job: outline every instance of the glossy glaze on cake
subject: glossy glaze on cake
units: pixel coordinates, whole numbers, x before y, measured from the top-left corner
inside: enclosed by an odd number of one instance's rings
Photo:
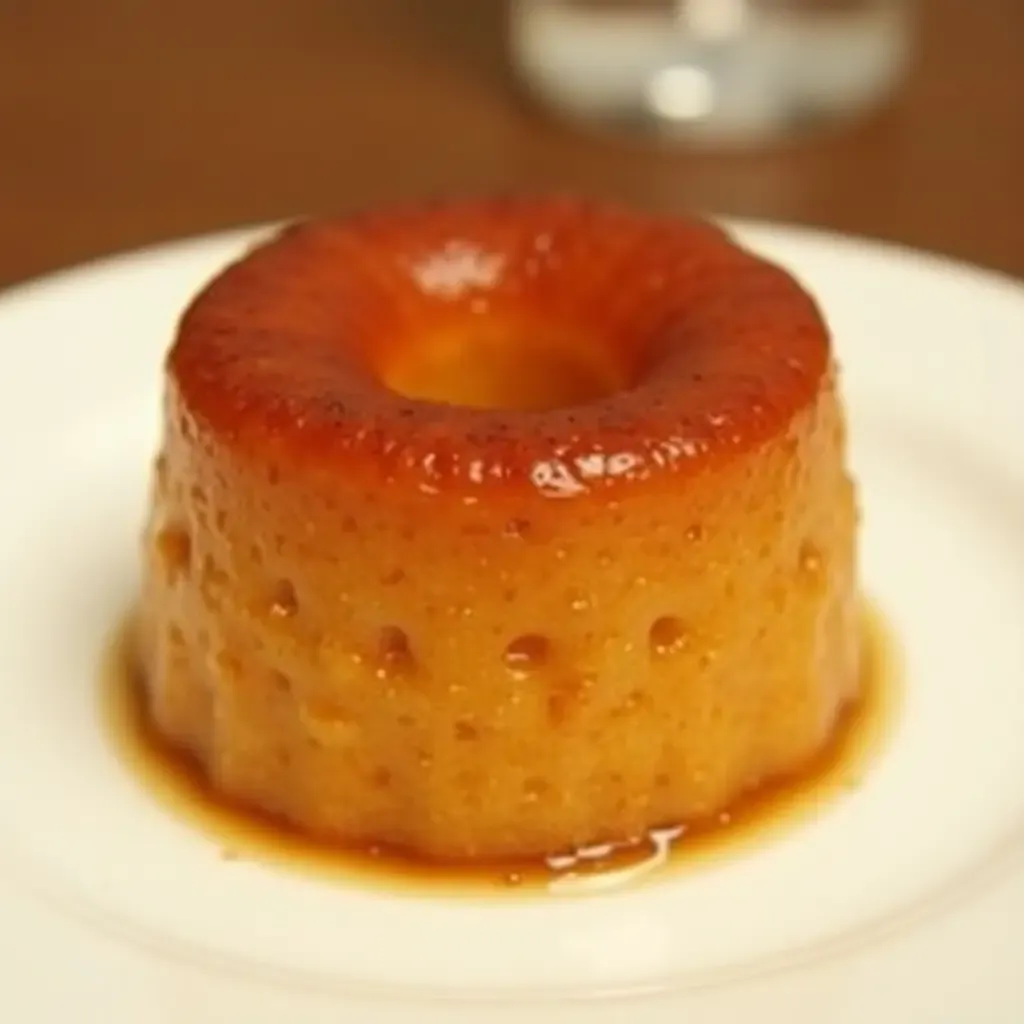
[[[152,721],[164,735],[199,758],[219,792],[336,843],[394,846],[432,858],[457,860],[539,855],[719,813],[750,786],[798,770],[827,743],[838,714],[856,694],[859,632],[855,567],[856,511],[828,334],[812,299],[783,271],[743,251],[716,227],[569,199],[472,201],[298,225],[270,240],[215,279],[186,311],[168,361],[164,433],[146,538],[141,647]]]

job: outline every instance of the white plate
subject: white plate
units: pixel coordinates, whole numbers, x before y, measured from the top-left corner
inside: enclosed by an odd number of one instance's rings
[[[14,291],[0,301],[0,481],[0,987],[0,1019],[63,1023],[72,1018],[115,1024],[368,1021],[688,1022],[933,1024],[1024,1020],[1024,380],[1024,289],[995,276],[895,249],[789,229],[746,225],[745,240],[793,269],[820,298],[835,331],[852,419],[855,465],[866,509],[863,572],[904,650],[906,698],[895,735],[860,789],[832,802],[815,820],[701,869],[621,893],[584,899],[493,902],[406,896],[316,880],[256,862],[225,862],[215,842],[166,812],[122,766],[105,739],[98,715],[96,676],[104,641],[132,595],[146,475],[156,436],[160,362],[181,306],[200,283],[253,237],[238,233],[156,249],[78,270]]]

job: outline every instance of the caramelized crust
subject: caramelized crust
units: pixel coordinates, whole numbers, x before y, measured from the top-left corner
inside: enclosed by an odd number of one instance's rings
[[[251,253],[212,283],[187,312],[169,362],[170,381],[197,430],[256,463],[279,456],[286,470],[346,467],[346,479],[440,489],[453,497],[471,495],[490,501],[528,493],[628,493],[636,482],[661,480],[667,487],[773,439],[814,399],[828,368],[829,352],[823,325],[813,301],[786,273],[733,245],[718,228],[701,222],[660,220],[578,201],[505,200],[377,214],[355,219],[298,225]],[[501,323],[525,335],[537,330],[589,337],[623,385],[599,403],[535,412],[466,408],[399,398],[385,383],[404,350],[424,337],[474,326]]]
[[[146,540],[142,656],[154,724],[202,762],[220,792],[334,842],[390,845],[444,860],[544,854],[719,812],[752,785],[797,769],[820,749],[858,684],[855,561],[856,512],[827,333],[813,302],[788,275],[736,247],[718,228],[568,200],[505,200],[410,210],[292,227],[220,275],[188,309],[168,361],[165,429]],[[418,345],[490,329],[567,345],[610,393],[566,407],[503,411],[404,397],[393,390]]]

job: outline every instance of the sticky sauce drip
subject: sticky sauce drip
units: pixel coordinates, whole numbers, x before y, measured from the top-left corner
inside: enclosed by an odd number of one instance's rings
[[[867,606],[863,616],[862,696],[842,714],[828,746],[796,777],[764,785],[707,821],[656,828],[625,843],[593,845],[523,863],[491,863],[469,866],[427,862],[382,847],[340,848],[319,844],[266,817],[230,805],[214,795],[198,765],[172,749],[149,727],[133,641],[133,620],[126,619],[110,645],[101,675],[103,708],[112,743],[126,766],[166,809],[209,836],[227,860],[249,859],[271,862],[289,870],[401,892],[430,895],[484,894],[582,896],[616,890],[746,849],[807,821],[824,805],[859,785],[891,730],[900,691],[894,647],[879,613]]]

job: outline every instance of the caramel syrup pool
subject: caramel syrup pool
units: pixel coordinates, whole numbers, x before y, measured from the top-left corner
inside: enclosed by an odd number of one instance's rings
[[[115,747],[125,764],[163,806],[211,838],[226,860],[249,859],[331,879],[344,879],[383,888],[423,894],[549,893],[579,895],[613,890],[735,852],[809,820],[827,802],[858,786],[890,731],[899,697],[896,651],[878,610],[865,606],[863,622],[862,696],[845,712],[826,748],[797,776],[762,786],[733,804],[728,811],[701,823],[660,828],[628,843],[596,845],[530,862],[493,862],[470,866],[430,862],[380,847],[340,848],[312,841],[281,822],[228,803],[212,792],[198,763],[169,747],[149,726],[133,641],[133,622],[130,617],[121,625],[107,653],[102,674],[103,714]]]

